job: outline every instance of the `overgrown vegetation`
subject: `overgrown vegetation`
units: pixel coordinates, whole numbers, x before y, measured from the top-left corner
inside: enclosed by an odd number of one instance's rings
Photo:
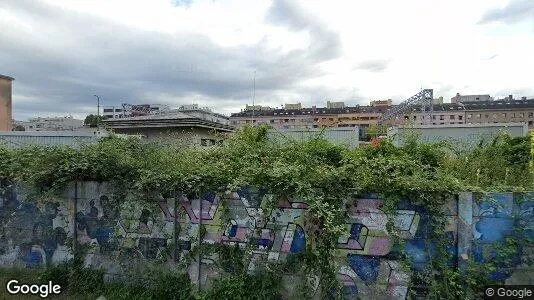
[[[368,193],[379,193],[384,200],[384,211],[393,215],[400,200],[408,198],[415,204],[423,206],[431,216],[432,236],[438,247],[432,270],[444,268],[442,273],[431,272],[422,282],[430,286],[434,296],[444,298],[456,298],[465,296],[466,274],[448,266],[445,250],[447,243],[443,236],[445,221],[442,204],[456,191],[510,191],[533,190],[534,184],[531,162],[531,145],[528,138],[512,138],[502,135],[467,152],[455,152],[442,145],[423,145],[412,139],[400,148],[394,147],[390,142],[384,141],[350,151],[320,138],[279,146],[268,141],[265,127],[246,127],[230,139],[224,146],[207,149],[195,149],[172,143],[164,145],[114,137],[104,138],[95,144],[85,145],[77,149],[67,147],[8,149],[0,148],[0,178],[24,182],[41,193],[61,191],[70,181],[111,181],[148,196],[177,190],[189,195],[197,195],[212,191],[223,192],[240,187],[264,188],[273,194],[272,203],[261,203],[265,207],[274,207],[279,200],[298,198],[308,203],[305,229],[309,247],[304,255],[297,259],[302,268],[288,265],[275,266],[250,275],[242,263],[243,257],[239,251],[221,250],[221,267],[233,270],[215,282],[209,291],[200,297],[241,299],[260,298],[280,298],[280,277],[276,272],[292,272],[317,276],[323,298],[341,298],[342,293],[332,260],[338,237],[344,229],[345,210],[344,200],[352,196]],[[191,292],[190,282],[180,291],[168,291],[157,282],[148,289],[154,295],[173,293],[184,296]],[[472,290],[480,287],[484,279],[481,275],[479,282],[471,278],[467,285]],[[77,280],[72,272],[65,279],[69,287]],[[111,287],[98,280],[95,286],[104,286],[103,293]],[[162,282],[175,280],[170,274]],[[145,295],[143,291],[139,290],[135,295]],[[89,292],[72,288],[77,292],[84,293]],[[92,273],[81,277],[92,278]],[[54,273],[55,268],[45,272]]]

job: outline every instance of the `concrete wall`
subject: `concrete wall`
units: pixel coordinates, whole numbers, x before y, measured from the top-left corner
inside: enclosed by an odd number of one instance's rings
[[[455,145],[469,148],[475,146],[482,140],[488,140],[505,131],[514,137],[523,137],[527,135],[528,131],[526,124],[510,123],[508,124],[473,124],[451,125],[427,125],[405,126],[400,126],[389,128],[387,134],[396,146],[402,146],[405,140],[409,137],[415,136],[419,138],[419,141],[427,143],[434,143],[442,141],[449,141],[454,143]]]
[[[84,143],[92,143],[97,142],[100,137],[109,135],[105,132],[90,131],[84,132],[79,131],[77,132],[55,131],[31,131],[29,132],[13,131],[11,132],[0,132],[0,146],[4,146],[13,148],[29,146],[55,146],[64,145],[76,147]]]
[[[151,202],[132,194],[121,195],[110,184],[89,182],[74,184],[59,198],[31,199],[23,188],[3,182],[3,192],[0,197],[0,266],[34,268],[67,260],[73,257],[72,249],[66,244],[69,238],[77,239],[79,243],[92,246],[84,258],[87,266],[104,268],[108,279],[121,275],[131,265],[162,263],[168,266],[182,265],[188,272],[192,281],[197,282],[204,288],[216,277],[225,272],[217,263],[217,254],[205,255],[201,259],[187,260],[189,253],[199,245],[199,237],[203,244],[218,243],[251,247],[249,271],[268,261],[284,261],[293,254],[304,251],[310,242],[305,233],[305,214],[309,206],[298,199],[279,201],[277,207],[267,215],[259,208],[263,197],[273,197],[264,191],[241,189],[221,196],[211,193],[197,197],[176,193],[172,195],[156,195]],[[388,297],[402,299],[406,297],[411,277],[426,270],[434,253],[434,241],[430,239],[431,226],[428,213],[424,207],[412,204],[408,198],[399,204],[393,223],[404,243],[404,249],[412,260],[413,268],[408,270],[398,259],[400,250],[386,229],[388,217],[381,209],[383,202],[377,195],[367,195],[361,198],[346,201],[347,216],[345,233],[338,239],[338,249],[333,260],[346,293],[351,298],[377,299]],[[532,253],[532,243],[527,244],[525,238],[534,238],[534,193],[500,193],[477,196],[471,193],[460,193],[457,198],[451,198],[443,208],[447,223],[444,234],[450,243],[448,250],[453,258],[450,263],[461,267],[469,261],[481,264],[493,259],[493,249],[511,235],[519,239],[520,247],[513,259],[490,274],[492,279],[502,280],[509,284],[534,284],[534,270],[524,259]],[[288,287],[297,284],[292,274],[280,274]],[[144,273],[138,270],[139,277]]]
[[[5,76],[0,74],[0,131],[11,131],[12,129],[12,78]]]
[[[180,141],[188,145],[198,146],[202,145],[202,139],[207,139],[219,141],[224,140],[224,136],[216,133],[211,128],[193,127],[165,127],[163,128],[153,127],[137,128],[119,128],[112,130],[115,132],[120,134],[143,135],[147,140],[162,141]]]
[[[273,141],[283,144],[292,141],[307,141],[321,134],[327,140],[335,144],[346,146],[351,149],[357,148],[359,145],[359,127],[351,127],[349,128],[328,128],[323,130],[315,128],[313,129],[278,130],[274,129],[268,131],[268,138]]]

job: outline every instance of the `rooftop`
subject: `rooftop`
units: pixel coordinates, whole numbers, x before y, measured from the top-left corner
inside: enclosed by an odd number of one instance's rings
[[[102,124],[106,125],[111,128],[136,128],[159,127],[202,127],[225,131],[233,131],[234,129],[232,126],[191,116],[184,113],[177,112],[170,114],[166,114],[142,116],[117,119],[108,119],[103,121]]]
[[[12,81],[15,79],[9,76],[0,74],[0,79],[4,79]]]

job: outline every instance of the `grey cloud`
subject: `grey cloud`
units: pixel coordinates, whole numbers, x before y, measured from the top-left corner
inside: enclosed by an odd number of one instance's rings
[[[481,24],[485,24],[495,22],[501,22],[510,24],[525,20],[534,20],[534,1],[530,0],[512,0],[503,8],[497,8],[486,11],[478,23]]]
[[[294,1],[274,0],[265,17],[267,21],[275,25],[285,26],[290,29],[296,31],[300,31],[305,30],[309,32],[311,39],[310,45],[308,51],[310,59],[320,61],[333,59],[339,57],[341,53],[342,44],[339,35],[333,31],[317,17],[307,12],[305,7],[301,7]]]
[[[264,41],[249,46],[221,47],[206,36],[194,33],[173,35],[135,29],[94,16],[51,6],[40,1],[10,0],[0,3],[0,14],[10,14],[25,22],[23,26],[0,19],[0,28],[9,28],[9,30],[0,30],[0,60],[1,72],[14,77],[14,109],[15,117],[40,114],[40,112],[77,113],[91,112],[95,103],[93,93],[101,96],[105,105],[116,105],[121,103],[164,102],[175,105],[193,102],[192,95],[204,98],[217,109],[228,111],[229,107],[236,109],[251,101],[253,71],[257,70],[256,85],[258,102],[262,96],[267,101],[270,95],[279,91],[298,89],[301,82],[324,74],[318,64],[331,58],[340,46],[339,37],[323,29],[319,30],[320,44],[312,47],[312,51],[295,50],[288,53],[269,49]],[[315,21],[305,21],[307,30],[319,27]],[[328,47],[335,47],[334,51],[326,52]],[[293,6],[293,13],[298,14],[298,8]]]
[[[171,0],[171,3],[176,6],[186,6],[186,7],[190,6],[193,1],[194,0]]]
[[[368,60],[362,62],[353,68],[353,70],[367,70],[373,72],[380,72],[386,70],[390,62],[389,60]]]

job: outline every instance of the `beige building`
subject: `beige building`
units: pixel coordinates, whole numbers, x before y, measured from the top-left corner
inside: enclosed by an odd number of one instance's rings
[[[528,99],[524,98],[521,100],[515,100],[508,98],[507,99],[483,102],[476,102],[464,104],[466,108],[466,119],[468,124],[493,123],[526,123],[530,129],[534,128],[534,99]]]
[[[117,119],[109,119],[102,122],[105,128],[119,134],[123,134],[141,136],[150,140],[176,142],[192,146],[212,146],[220,144],[226,138],[227,134],[232,133],[234,128],[228,125],[199,118],[180,112],[176,112],[172,114],[145,116]]]
[[[84,122],[83,120],[74,119],[71,115],[66,117],[45,117],[31,118],[25,122],[19,122],[18,125],[22,125],[26,131],[75,131],[79,130],[83,128]]]
[[[301,103],[297,103],[295,104],[286,104],[284,105],[284,109],[289,110],[298,110],[302,109],[302,105]]]
[[[488,123],[525,123],[530,128],[534,128],[534,99],[527,100],[524,96],[521,100],[514,100],[510,97],[501,100],[458,103],[442,103],[443,97],[435,98],[431,120],[426,120],[430,116],[421,110],[421,106],[412,106],[409,111],[383,123],[388,126],[397,125],[454,125]],[[294,129],[332,127],[360,127],[364,131],[370,126],[378,124],[378,120],[382,114],[392,107],[391,100],[372,101],[370,106],[362,106],[338,108],[304,108],[297,110],[276,109],[271,111],[257,111],[254,115],[246,111],[234,114],[230,118],[230,125],[238,127],[248,124],[267,124],[279,129]]]
[[[486,94],[476,95],[460,95],[458,92],[455,96],[451,98],[451,103],[459,103],[474,102],[478,102],[493,101],[493,99],[490,95]]]
[[[11,77],[0,74],[0,131],[12,131],[12,81],[15,80]]]

